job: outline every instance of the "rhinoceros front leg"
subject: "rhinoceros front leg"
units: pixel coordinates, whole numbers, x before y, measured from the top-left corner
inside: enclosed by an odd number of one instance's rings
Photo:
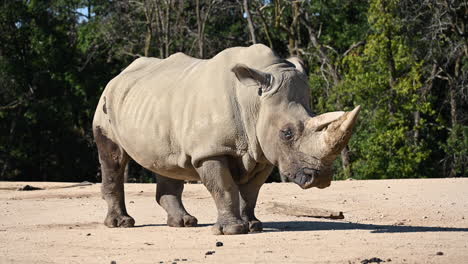
[[[175,227],[190,227],[197,226],[198,220],[187,212],[182,203],[182,194],[184,187],[184,181],[180,180],[176,180],[161,176],[157,175],[157,179],[156,202],[164,208],[168,215],[167,222],[168,226]]]
[[[124,186],[124,172],[126,166],[129,161],[129,156],[122,148],[111,140],[108,135],[105,135],[101,128],[97,126],[93,131],[98,150],[101,167],[102,180],[101,193],[108,205],[108,212],[104,222],[105,225],[109,227],[133,227],[135,223],[134,219],[128,215],[125,205]]]
[[[240,195],[240,210],[241,216],[244,221],[248,222],[250,232],[258,232],[263,230],[263,226],[261,221],[256,218],[255,213],[255,208],[260,188],[264,183],[272,171],[273,167],[269,166],[256,174],[248,183],[239,185]]]
[[[227,161],[225,157],[221,157],[203,161],[201,166],[197,170],[203,183],[211,194],[215,202],[218,213],[218,217],[217,221],[213,227],[213,234],[220,235],[244,234],[248,232],[248,225],[240,218],[239,201],[239,191],[238,187],[233,180],[229,170]]]

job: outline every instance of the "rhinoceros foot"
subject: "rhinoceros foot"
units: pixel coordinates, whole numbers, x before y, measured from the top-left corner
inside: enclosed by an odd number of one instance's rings
[[[198,222],[197,218],[188,214],[181,216],[174,216],[168,215],[167,224],[168,226],[175,227],[193,227],[197,226]]]
[[[240,221],[239,222],[229,223],[216,223],[212,228],[212,230],[213,234],[218,235],[228,235],[243,234],[247,234],[249,230],[248,224],[244,222]]]
[[[106,226],[111,228],[116,227],[133,227],[135,223],[135,220],[131,217],[127,215],[120,215],[108,214],[104,222],[104,223]]]
[[[263,226],[262,222],[261,222],[258,220],[248,221],[249,227],[249,232],[259,232],[263,231]]]

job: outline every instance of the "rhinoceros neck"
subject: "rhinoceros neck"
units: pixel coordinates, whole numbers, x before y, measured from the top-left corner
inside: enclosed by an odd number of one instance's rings
[[[239,110],[238,111],[244,134],[248,143],[248,153],[256,162],[263,163],[266,161],[264,154],[259,144],[256,129],[259,117],[260,103],[259,97],[256,90],[251,87],[243,87],[239,84],[236,88],[236,106]]]

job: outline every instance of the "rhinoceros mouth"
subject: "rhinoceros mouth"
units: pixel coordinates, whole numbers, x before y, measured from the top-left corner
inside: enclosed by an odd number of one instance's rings
[[[300,186],[305,189],[308,188],[313,187],[314,181],[321,171],[316,169],[310,168],[302,168],[297,171],[297,172],[293,174],[289,173],[285,173],[285,176],[289,178],[294,182]]]

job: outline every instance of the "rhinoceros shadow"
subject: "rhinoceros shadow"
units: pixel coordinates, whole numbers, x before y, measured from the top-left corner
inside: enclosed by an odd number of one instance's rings
[[[468,232],[468,228],[440,227],[420,226],[398,225],[384,225],[364,224],[348,222],[339,222],[297,221],[288,221],[284,222],[263,222],[264,232],[284,232],[307,231],[343,230],[368,230],[372,233],[400,233],[423,232]]]

